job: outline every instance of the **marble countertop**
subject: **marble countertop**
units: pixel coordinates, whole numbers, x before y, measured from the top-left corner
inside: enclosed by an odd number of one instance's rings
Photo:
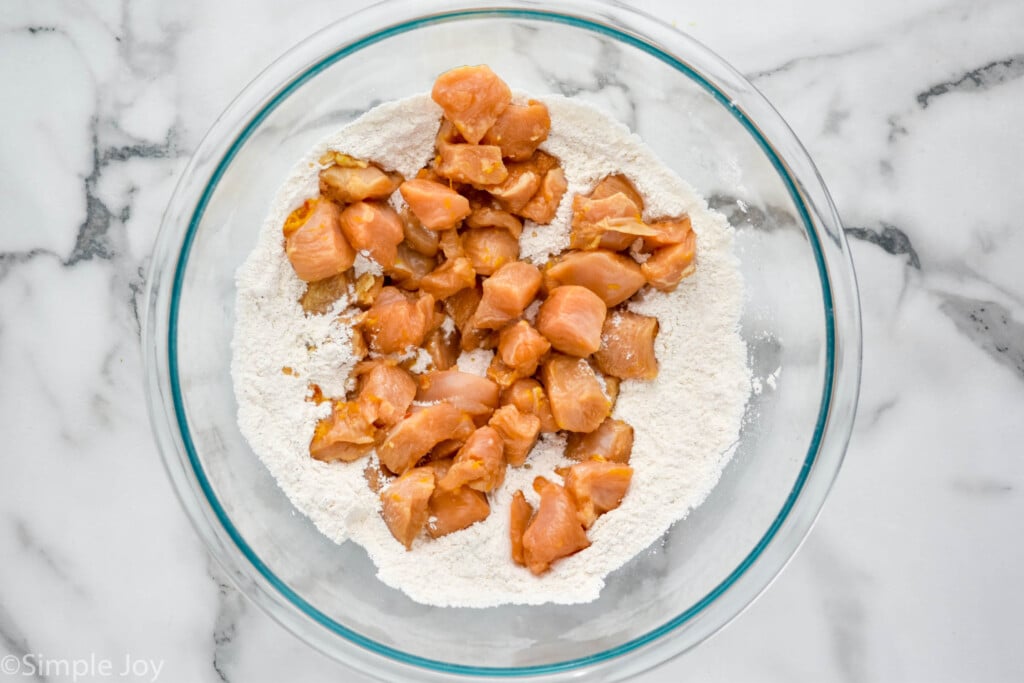
[[[865,1],[856,3],[646,0],[635,4],[693,34],[746,73],[782,113],[814,157],[844,220],[859,276],[864,320],[863,386],[858,419],[842,473],[814,531],[785,572],[749,610],[699,649],[640,677],[639,681],[1024,681],[1021,616],[1024,611],[1024,229],[1020,159],[1024,157],[1024,5],[1016,1]],[[301,644],[236,592],[208,556],[178,505],[160,463],[146,416],[138,338],[145,274],[159,219],[177,176],[210,123],[257,71],[310,31],[363,2],[251,0],[158,2],[7,0],[0,15],[0,206],[0,417],[4,471],[0,489],[0,655],[110,659],[117,674],[129,660],[137,680],[173,681],[365,680]],[[23,680],[5,668],[0,680]]]

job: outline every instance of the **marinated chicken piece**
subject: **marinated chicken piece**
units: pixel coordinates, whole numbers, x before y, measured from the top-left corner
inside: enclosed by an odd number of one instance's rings
[[[496,354],[492,359],[490,364],[487,369],[486,376],[493,381],[503,390],[507,388],[520,378],[528,377],[529,375],[509,366],[502,361],[500,355]]]
[[[492,275],[483,282],[483,295],[470,323],[474,327],[485,329],[499,329],[522,314],[525,309],[532,301],[540,288],[542,277],[539,270],[531,264],[524,262],[511,262],[502,266]]]
[[[601,335],[601,346],[594,356],[597,366],[603,373],[623,379],[653,379],[657,376],[658,368],[654,345],[659,327],[658,319],[626,311],[616,311],[605,322]]]
[[[487,518],[490,512],[490,507],[485,494],[468,487],[461,487],[454,490],[435,489],[429,504],[429,517],[427,521],[427,533],[432,538],[437,538],[466,528]]]
[[[530,200],[517,214],[542,225],[550,223],[553,219],[568,187],[563,170],[559,167],[550,170],[544,176],[537,192]]]
[[[513,496],[510,508],[510,531],[511,553],[514,562],[522,566],[526,566],[523,545],[523,539],[524,533],[529,524],[534,513],[532,506],[527,502],[522,491],[516,491]]]
[[[452,122],[466,141],[471,144],[479,143],[488,129],[492,127],[511,102],[511,92],[507,84],[485,65],[458,67],[442,74],[436,79],[431,94],[432,98],[442,109],[446,118]]]
[[[494,427],[485,426],[476,430],[468,439],[459,451],[445,476],[437,483],[440,488],[447,491],[453,491],[464,486],[483,492],[493,491],[504,481],[506,465],[503,439]]]
[[[507,230],[499,228],[479,228],[465,231],[462,235],[462,240],[466,255],[470,260],[476,272],[482,275],[490,275],[503,265],[515,261],[519,254],[519,244],[518,239],[511,235]]]
[[[618,305],[636,293],[647,282],[640,267],[633,259],[604,249],[599,249],[592,251],[578,251],[569,253],[545,270],[545,280],[549,290],[561,285],[577,285],[585,287],[599,296],[609,308]]]
[[[448,298],[463,289],[474,286],[476,281],[476,272],[470,259],[465,257],[458,257],[445,262],[420,280],[420,288],[431,295],[437,300],[443,300]]]
[[[445,259],[449,260],[466,256],[461,236],[459,234],[455,228],[438,232],[439,242],[440,248]]]
[[[448,332],[441,327],[430,332],[425,339],[423,346],[430,356],[434,370],[447,370],[456,366],[457,360],[461,350],[458,332],[454,331]]]
[[[403,225],[403,230],[406,242],[409,246],[425,256],[432,257],[436,256],[439,250],[439,233],[425,228],[407,206],[402,208],[400,215]]]
[[[315,459],[327,462],[339,460],[347,462],[353,461],[365,455],[373,448],[377,431],[372,423],[373,415],[368,415],[363,405],[357,402],[334,401],[332,405],[332,413],[316,425],[309,447],[310,456]]]
[[[346,239],[341,229],[340,222],[341,211],[333,202],[312,198],[290,214],[283,227],[286,254],[297,276],[308,283],[341,274],[353,265],[355,252]]]
[[[650,224],[651,229],[656,230],[656,234],[643,239],[643,249],[648,252],[661,248],[684,242],[693,234],[691,221],[687,215],[679,219],[658,221]]]
[[[372,420],[376,426],[391,427],[404,417],[415,396],[417,389],[415,380],[407,371],[386,361],[376,361],[371,369],[361,376],[361,385],[357,399],[364,407],[366,414],[374,416]]]
[[[547,571],[552,562],[587,548],[590,544],[571,498],[564,488],[542,477],[537,477],[534,481],[534,488],[540,495],[540,502],[536,513],[523,533],[523,547],[525,563],[533,574],[539,575]]]
[[[542,356],[550,350],[551,343],[524,319],[501,331],[498,346],[498,354],[505,365],[518,371],[522,377],[528,377],[534,373]]]
[[[609,462],[616,463],[628,463],[632,451],[634,436],[634,430],[628,423],[609,417],[603,421],[597,429],[589,433],[571,433],[568,437],[565,454],[569,458],[582,461],[598,456]]]
[[[508,388],[502,392],[500,399],[502,405],[513,405],[521,412],[532,414],[540,420],[540,433],[556,433],[559,428],[553,417],[548,399],[543,387],[539,381],[531,378],[524,378],[516,381]]]
[[[488,423],[501,436],[504,446],[504,456],[510,465],[519,466],[524,464],[529,454],[539,437],[541,422],[537,416],[527,412],[520,411],[515,405],[507,404],[495,411]]]
[[[450,439],[468,438],[475,426],[470,416],[449,403],[442,402],[420,408],[399,422],[390,430],[377,450],[380,461],[389,470],[397,474],[401,474],[413,466],[441,442]]]
[[[574,503],[584,527],[589,529],[600,515],[618,507],[630,486],[633,470],[629,465],[595,459],[570,466],[564,478],[565,487]]]
[[[437,231],[455,228],[470,212],[469,202],[466,198],[442,183],[430,180],[417,178],[403,182],[399,189],[409,208],[424,227]]]
[[[523,162],[511,162],[506,165],[507,177],[502,183],[486,188],[504,209],[512,213],[519,213],[539,191],[544,177],[544,172],[538,169],[536,164],[530,161]]]
[[[458,183],[486,186],[499,184],[506,180],[508,172],[502,160],[501,148],[497,146],[459,143],[455,144],[447,144],[439,148],[438,160],[434,167],[438,175]]]
[[[432,465],[442,461],[447,463],[443,471],[435,469],[438,482],[443,477],[454,456],[465,443],[465,439],[460,440],[456,439],[447,439],[436,445],[427,456]]]
[[[468,331],[470,322],[482,298],[482,288],[474,287],[464,289],[445,299],[443,303],[445,311],[452,319],[456,327],[464,334]]]
[[[395,480],[381,493],[382,513],[385,522],[392,535],[410,551],[413,541],[423,528],[430,514],[428,505],[435,486],[434,471],[427,467],[417,467],[409,470]]]
[[[320,280],[307,283],[305,291],[299,301],[301,306],[306,313],[322,315],[328,313],[336,302],[348,294],[349,289],[352,285],[352,279],[350,271],[346,270],[345,272]]]
[[[627,245],[637,238],[653,235],[657,233],[643,222],[640,210],[626,194],[618,192],[602,199],[594,199],[579,195],[573,198],[573,218],[570,239],[571,248],[588,250],[600,247],[604,235],[610,230],[633,237]]]
[[[434,320],[434,298],[428,294],[423,294],[418,297],[406,294],[394,287],[384,287],[369,310],[365,314],[360,326],[366,336],[369,347],[379,353],[400,353],[409,347],[421,345],[426,335],[432,327]]]
[[[621,379],[611,375],[604,375],[602,378],[603,381],[604,393],[611,407],[610,410],[613,410],[617,400],[620,390]]]
[[[394,475],[385,472],[377,461],[374,460],[367,463],[363,473],[368,486],[372,492],[379,494],[383,488],[389,484],[395,479]]]
[[[437,264],[435,259],[424,255],[410,247],[406,241],[398,245],[394,262],[391,266],[385,269],[386,272],[397,285],[406,290],[416,290],[421,288],[422,280],[434,270]]]
[[[403,178],[397,173],[388,174],[372,164],[362,168],[333,165],[322,170],[319,175],[319,189],[322,196],[339,204],[347,204],[370,199],[386,199],[398,188]]]
[[[372,306],[383,289],[384,285],[384,277],[381,275],[375,275],[365,271],[356,281],[354,288],[355,292],[354,299],[354,303],[361,308],[368,308]]]
[[[604,199],[618,193],[622,193],[633,203],[636,208],[637,213],[642,213],[644,209],[644,202],[641,196],[632,183],[627,177],[621,174],[607,176],[598,183],[590,194],[590,198],[596,200]]]
[[[592,367],[584,359],[554,353],[543,363],[541,378],[544,385],[554,419],[559,428],[575,432],[593,432],[609,414],[610,404]]]
[[[574,285],[565,285],[553,288],[540,308],[536,323],[538,331],[549,340],[554,348],[564,353],[584,357],[598,350],[601,344],[601,331],[606,317],[606,306],[599,296],[585,287]]]
[[[526,105],[510,104],[483,137],[482,142],[488,145],[499,145],[502,156],[517,161],[526,160],[532,155],[539,145],[547,139],[551,124],[549,113],[545,104],[535,100],[529,100]]]
[[[349,205],[340,215],[341,228],[348,242],[358,251],[367,251],[375,262],[388,269],[394,264],[398,245],[405,239],[402,222],[396,211],[386,204],[363,201]]]
[[[457,370],[434,371],[421,376],[419,390],[415,400],[425,403],[441,401],[450,403],[462,411],[472,415],[489,415],[498,407],[499,395],[499,387],[489,379]]]
[[[493,227],[506,229],[517,240],[520,236],[523,228],[521,220],[512,214],[499,208],[481,204],[473,206],[471,214],[465,219],[465,225],[470,228],[480,228]]]
[[[694,261],[696,245],[696,235],[691,231],[683,242],[655,250],[651,256],[641,267],[642,271],[650,284],[655,288],[661,291],[670,292],[675,290],[681,280],[693,273],[695,269]]]

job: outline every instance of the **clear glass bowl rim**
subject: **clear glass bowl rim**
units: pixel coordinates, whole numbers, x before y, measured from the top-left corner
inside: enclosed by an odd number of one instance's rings
[[[210,551],[245,594],[284,626],[327,654],[371,675],[421,673],[480,678],[528,676],[551,680],[572,678],[626,659],[625,655],[649,649],[648,662],[625,673],[637,673],[695,646],[725,625],[751,603],[781,571],[811,529],[842,462],[853,422],[860,380],[861,344],[860,313],[855,276],[839,219],[823,182],[806,152],[781,117],[745,78],[699,42],[643,13],[621,5],[582,0],[537,3],[526,0],[442,0],[431,3],[435,11],[424,14],[419,0],[387,0],[330,24],[282,56],[249,84],[213,125],[186,166],[164,214],[147,282],[147,312],[143,336],[148,407],[159,450],[179,500]],[[483,16],[556,22],[595,32],[646,52],[689,77],[728,110],[762,148],[786,186],[814,251],[823,297],[826,334],[826,365],[819,414],[803,466],[778,516],[743,561],[707,595],[680,615],[638,638],[585,658],[529,667],[468,666],[414,656],[373,641],[335,622],[297,595],[260,560],[228,518],[204,472],[188,428],[177,365],[177,311],[190,248],[209,198],[238,150],[269,113],[288,95],[323,69],[367,45],[430,24]],[[700,615],[706,623],[704,633],[675,645],[668,636]],[[340,649],[305,629],[311,621],[357,647]],[[727,590],[738,596],[728,605],[720,605]],[[785,548],[779,548],[781,530],[787,531]],[[757,578],[749,571],[756,563],[762,568]],[[843,302],[839,308],[834,294],[837,286]],[[775,552],[767,556],[774,540]]]

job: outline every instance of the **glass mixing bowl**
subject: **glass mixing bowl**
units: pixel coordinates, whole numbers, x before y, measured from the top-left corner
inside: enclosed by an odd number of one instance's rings
[[[300,638],[352,667],[387,680],[481,679],[527,675],[543,680],[614,680],[635,674],[697,645],[744,609],[776,576],[810,529],[840,466],[854,417],[860,370],[860,321],[855,279],[839,219],[812,161],[782,119],[743,77],[702,45],[654,19],[620,6],[594,2],[436,1],[397,0],[368,8],[311,36],[260,74],[218,119],[187,166],[166,211],[152,262],[145,340],[150,414],[168,473],[191,520],[213,554],[244,593]],[[708,500],[660,540],[609,577],[599,600],[584,605],[461,609],[426,608],[376,580],[374,566],[360,546],[331,543],[293,508],[240,434],[229,369],[237,268],[252,248],[270,200],[295,161],[316,141],[380,102],[429,90],[436,75],[456,65],[487,63],[514,87],[535,95],[561,93],[594,103],[633,129],[678,173],[732,220],[747,296],[741,328],[756,381],[734,456]]]

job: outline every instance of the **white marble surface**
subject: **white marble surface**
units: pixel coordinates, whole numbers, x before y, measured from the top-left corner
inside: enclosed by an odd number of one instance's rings
[[[1014,0],[946,2],[868,0],[856,3],[647,0],[636,4],[698,37],[750,76],[789,121],[818,164],[848,228],[860,280],[864,318],[864,379],[860,413],[843,472],[816,528],[788,569],[754,606],[706,645],[638,679],[642,681],[1023,681],[1024,547],[1024,192],[1019,167],[1024,154],[1024,5]],[[144,409],[138,336],[145,269],[158,221],[177,175],[208,125],[256,71],[315,27],[362,4],[331,1],[134,2],[5,0],[0,9],[0,389],[3,471],[0,487],[0,655],[35,653],[51,658],[106,657],[118,673],[129,656],[141,673],[145,659],[162,661],[159,681],[363,681],[294,639],[225,583],[185,519],[160,466]]]

